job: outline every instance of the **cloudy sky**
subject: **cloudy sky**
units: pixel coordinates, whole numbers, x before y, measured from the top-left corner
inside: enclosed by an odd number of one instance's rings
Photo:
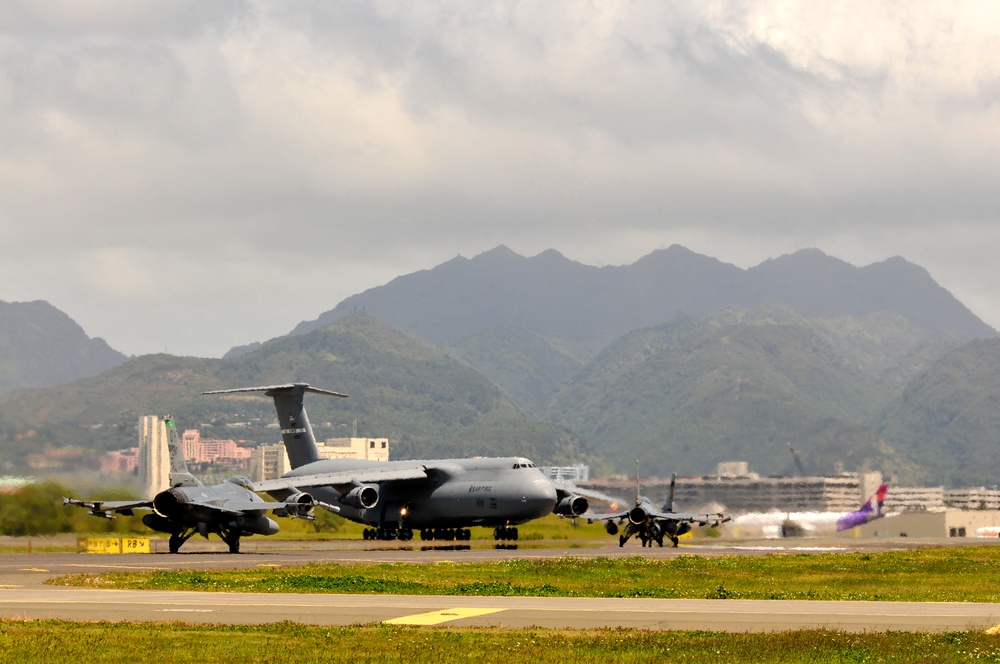
[[[602,1],[492,2],[279,2],[184,0],[33,0],[0,3],[0,301],[47,300],[121,352],[219,356],[231,347],[280,335],[352,294],[459,256],[471,257],[503,243],[526,257],[550,248],[584,264],[618,266],[675,243],[745,268],[800,248],[815,247],[858,266],[900,255],[920,265],[989,324],[1000,328],[1000,9],[996,2]]]

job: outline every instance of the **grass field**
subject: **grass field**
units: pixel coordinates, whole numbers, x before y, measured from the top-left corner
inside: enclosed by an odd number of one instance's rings
[[[859,634],[820,629],[759,635],[703,632],[656,632],[633,630],[518,630],[388,626],[316,627],[287,623],[265,626],[219,626],[176,623],[138,624],[77,623],[54,621],[0,621],[0,660],[24,662],[116,662],[141,660],[183,662],[409,662],[534,662],[735,662],[1000,662],[1000,636],[976,632],[925,634],[899,632]],[[638,556],[623,558],[516,560],[487,563],[320,565],[265,570],[152,572],[137,574],[118,572],[61,577],[54,583],[110,588],[184,589],[259,592],[317,592],[561,596],[729,598],[1000,602],[1000,546],[963,546],[866,553],[779,554],[709,558],[692,555],[658,561]]]
[[[760,556],[699,557],[693,554],[662,560],[641,557],[588,559],[568,557],[537,560],[521,559],[485,563],[393,564],[352,565],[318,564],[299,567],[223,571],[119,572],[73,575],[52,580],[54,584],[111,588],[215,590],[236,592],[359,593],[447,595],[773,599],[1000,602],[1000,546],[964,546],[864,553],[775,554]]]
[[[175,663],[238,662],[245,664],[284,662],[405,662],[412,664],[431,662],[475,662],[479,664],[527,662],[621,663],[644,662],[776,662],[780,663],[899,662],[1000,662],[1000,637],[977,633],[919,634],[908,633],[856,634],[823,630],[789,632],[778,634],[729,634],[705,632],[652,632],[628,630],[571,631],[422,628],[384,626],[335,628],[303,626],[289,623],[265,626],[198,626],[179,623],[78,623],[54,621],[0,621],[0,656],[5,661],[48,664],[159,661]]]

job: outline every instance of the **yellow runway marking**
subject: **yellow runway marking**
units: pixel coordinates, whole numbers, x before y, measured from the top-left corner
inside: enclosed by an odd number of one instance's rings
[[[383,621],[384,624],[408,625],[435,625],[454,620],[480,616],[503,611],[506,609],[486,608],[453,608],[432,612],[412,615]]]

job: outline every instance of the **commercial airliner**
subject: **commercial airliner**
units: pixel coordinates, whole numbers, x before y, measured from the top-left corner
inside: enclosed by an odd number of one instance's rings
[[[858,510],[846,513],[840,512],[786,512],[776,511],[764,513],[749,513],[735,517],[733,521],[734,527],[749,529],[760,529],[764,537],[771,538],[816,535],[824,532],[843,531],[862,525],[885,516],[883,505],[889,484],[884,482],[877,490]]]

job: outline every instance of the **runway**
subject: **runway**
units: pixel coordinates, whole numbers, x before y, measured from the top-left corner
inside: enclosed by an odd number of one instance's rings
[[[822,628],[861,632],[897,630],[923,632],[985,630],[1000,624],[1000,604],[851,602],[752,600],[694,600],[351,595],[301,594],[255,594],[172,591],[96,590],[92,589],[35,587],[0,591],[0,617],[16,619],[62,619],[78,621],[175,621],[222,624],[262,624],[285,621],[316,625],[345,626],[381,623],[467,627],[582,629],[621,628],[652,630],[703,630],[733,632],[762,632]]]
[[[817,541],[793,546],[781,543],[688,546],[677,549],[647,549],[611,546],[580,549],[553,548],[518,550],[392,547],[376,549],[356,543],[289,545],[237,555],[211,550],[177,554],[102,555],[63,553],[0,554],[0,617],[12,619],[51,618],[88,621],[181,621],[194,623],[263,624],[287,620],[306,624],[347,626],[377,623],[515,628],[535,627],[565,629],[626,628],[653,630],[704,630],[734,632],[763,632],[813,628],[866,631],[900,630],[926,632],[985,630],[1000,624],[1000,604],[733,600],[708,600],[350,595],[318,594],[256,594],[174,591],[103,590],[46,586],[43,581],[56,575],[121,570],[222,569],[296,566],[316,562],[367,564],[377,562],[433,563],[528,558],[626,556],[672,557],[679,555],[759,555],[780,551],[800,553],[831,550]],[[895,548],[882,542],[836,549],[846,550]]]

